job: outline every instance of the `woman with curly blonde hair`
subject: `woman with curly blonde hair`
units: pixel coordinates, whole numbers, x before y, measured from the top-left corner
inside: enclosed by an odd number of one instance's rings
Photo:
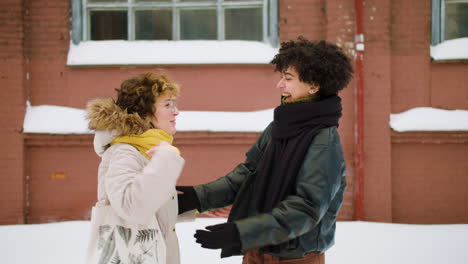
[[[102,158],[98,171],[98,202],[93,209],[92,221],[103,207],[124,222],[137,227],[138,231],[119,225],[99,225],[95,231],[95,240],[91,239],[88,251],[88,263],[149,263],[176,264],[180,263],[178,240],[175,231],[178,209],[175,185],[184,165],[184,160],[176,147],[172,146],[173,136],[176,132],[176,118],[179,113],[176,103],[180,88],[165,76],[149,72],[124,81],[117,90],[117,99],[107,98],[92,99],[87,105],[87,116],[90,128],[95,130],[94,146],[95,152]]]

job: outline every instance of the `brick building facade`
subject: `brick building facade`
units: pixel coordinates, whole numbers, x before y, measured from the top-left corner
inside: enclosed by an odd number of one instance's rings
[[[274,107],[279,100],[275,88],[277,77],[269,64],[140,65],[82,66],[67,66],[67,54],[70,47],[71,15],[71,1],[55,0],[5,0],[0,3],[0,82],[2,87],[0,111],[1,117],[0,134],[3,140],[0,156],[0,224],[15,224],[47,222],[88,218],[90,209],[96,198],[96,171],[99,160],[92,150],[92,135],[54,135],[21,133],[27,100],[33,105],[57,105],[82,108],[90,98],[100,96],[114,96],[114,90],[126,78],[148,70],[163,69],[182,85],[181,110],[234,111],[251,111]],[[431,32],[431,2],[416,0],[371,0],[364,3],[363,19],[365,40],[364,75],[364,181],[363,198],[364,220],[386,222],[421,223],[468,223],[468,209],[462,205],[468,200],[468,193],[465,187],[468,183],[468,132],[418,132],[396,133],[389,126],[389,115],[422,106],[450,109],[468,109],[468,65],[462,61],[437,63],[430,58]],[[278,0],[279,37],[282,42],[302,35],[310,39],[323,39],[340,44],[352,57],[355,53],[355,0],[328,1],[324,0]],[[179,184],[195,184],[209,181],[225,174],[238,163],[259,134],[256,133],[212,133],[202,132],[179,132],[174,141],[181,149],[188,163]],[[355,82],[342,92],[344,115],[340,128],[348,169],[348,187],[340,216],[340,220],[355,220],[356,192],[354,169]]]

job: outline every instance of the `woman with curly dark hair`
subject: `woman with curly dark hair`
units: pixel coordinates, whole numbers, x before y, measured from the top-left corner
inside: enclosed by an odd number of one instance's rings
[[[234,255],[244,255],[243,263],[324,263],[324,252],[333,245],[337,215],[341,206],[346,183],[345,174],[345,164],[342,147],[337,129],[342,112],[341,99],[337,94],[350,82],[353,72],[351,61],[338,46],[324,41],[309,41],[301,37],[296,40],[282,43],[279,52],[272,61],[281,76],[277,86],[281,95],[281,105],[274,110],[274,120],[264,131],[257,141],[246,154],[246,160],[225,176],[213,182],[196,186],[178,186],[177,189],[183,192],[179,199],[180,212],[196,208],[201,212],[233,205],[227,223],[206,227],[207,230],[196,230],[195,239],[203,248],[222,249],[221,257],[228,257]]]
[[[175,186],[184,164],[184,160],[176,147],[172,146],[173,136],[176,132],[176,118],[179,113],[176,104],[179,93],[179,87],[165,76],[149,72],[124,81],[117,90],[117,99],[107,98],[94,99],[87,103],[87,116],[90,128],[95,130],[94,146],[95,152],[102,158],[98,171],[98,202],[93,209],[92,222],[92,234],[88,252],[88,263],[131,263],[174,264],[180,263],[179,248],[175,230],[175,223],[178,215],[177,198]],[[105,223],[100,225],[95,223],[101,219]],[[114,225],[111,223],[127,223]],[[108,216],[105,220],[102,215]]]

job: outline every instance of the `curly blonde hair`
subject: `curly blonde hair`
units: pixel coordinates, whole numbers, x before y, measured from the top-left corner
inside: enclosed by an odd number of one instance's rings
[[[118,93],[116,103],[120,108],[130,114],[136,113],[143,119],[154,114],[156,110],[154,105],[158,96],[172,96],[176,97],[179,96],[180,90],[179,86],[164,75],[159,75],[153,72],[147,72],[127,80],[123,81],[120,87],[115,89]]]

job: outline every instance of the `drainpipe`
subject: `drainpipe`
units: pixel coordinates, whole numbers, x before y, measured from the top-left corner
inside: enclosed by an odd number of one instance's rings
[[[355,141],[354,148],[354,163],[355,191],[354,195],[355,201],[355,220],[361,221],[364,220],[364,144],[363,140],[364,138],[363,134],[364,130],[364,111],[363,94],[364,84],[363,79],[364,43],[363,20],[363,0],[355,0],[355,45],[356,45],[354,58],[355,66],[355,71],[354,75],[355,83],[355,95],[354,93],[355,100],[354,104],[355,108],[355,113],[354,136]]]

